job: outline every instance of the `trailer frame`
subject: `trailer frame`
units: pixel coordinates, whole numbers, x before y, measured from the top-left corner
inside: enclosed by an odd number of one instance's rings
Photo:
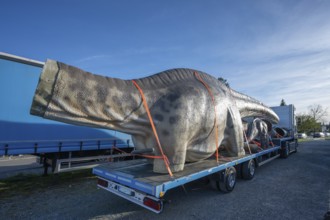
[[[163,210],[163,206],[164,196],[168,190],[175,188],[196,180],[206,177],[212,177],[216,176],[216,181],[226,184],[226,174],[229,169],[233,169],[234,166],[239,170],[244,163],[248,163],[252,160],[258,167],[281,156],[282,146],[274,146],[259,152],[250,154],[240,157],[221,157],[218,162],[213,158],[198,162],[186,164],[184,170],[176,173],[171,177],[167,174],[157,174],[152,171],[152,165],[148,163],[146,159],[140,159],[107,164],[103,164],[97,167],[93,168],[93,174],[98,177],[98,187],[99,187],[145,208],[156,213],[161,213]],[[227,191],[231,191],[235,185],[235,182],[234,182],[232,188]],[[235,177],[231,176],[230,178],[236,178],[236,170],[235,172]],[[236,181],[231,179],[227,181]]]

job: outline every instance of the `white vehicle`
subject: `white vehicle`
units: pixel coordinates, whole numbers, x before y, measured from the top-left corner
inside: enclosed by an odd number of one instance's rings
[[[298,133],[298,137],[299,139],[303,139],[307,138],[307,137],[306,133]]]
[[[313,135],[314,138],[321,138],[325,137],[325,134],[322,132],[315,132]]]
[[[280,106],[271,107],[272,110],[278,115],[280,119],[279,123],[274,126],[279,127],[285,129],[289,133],[288,135],[293,138],[294,138],[297,133],[297,129],[295,115],[295,108],[291,103],[290,105]]]
[[[288,146],[282,146],[281,144],[282,149],[288,149],[282,151],[286,153],[285,154],[286,158],[290,153],[295,152],[297,152],[298,142],[297,138],[298,138],[296,121],[295,114],[295,109],[294,105],[290,104],[291,105],[279,106],[271,107],[272,110],[279,116],[280,120],[278,124],[277,124],[273,126],[278,127],[285,130],[286,131],[285,136],[284,136],[279,139],[284,138],[286,138],[286,141],[281,143],[286,145]],[[277,139],[273,139],[274,144],[279,144],[278,140]]]

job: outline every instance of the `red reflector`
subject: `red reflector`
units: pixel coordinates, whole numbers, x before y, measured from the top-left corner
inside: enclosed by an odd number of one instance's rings
[[[102,179],[98,179],[98,185],[102,186],[106,188],[108,187],[108,182]]]
[[[143,201],[143,204],[155,210],[160,211],[161,209],[161,203],[160,201],[156,201],[148,197],[145,197]]]

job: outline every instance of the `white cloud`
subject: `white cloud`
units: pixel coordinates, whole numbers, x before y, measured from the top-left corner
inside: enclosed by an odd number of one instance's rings
[[[269,105],[278,105],[283,97],[287,103],[291,103],[295,105],[298,112],[307,112],[307,107],[313,104],[320,104],[324,107],[330,107],[330,51],[324,51],[319,53],[296,56],[294,56],[284,59],[274,60],[271,62],[267,62],[261,65],[250,66],[244,70],[242,68],[238,75],[231,76],[234,77],[228,81],[233,83],[233,87],[238,89],[264,102]],[[325,120],[330,121],[330,116]]]
[[[104,55],[105,54],[101,55],[93,55],[81,58],[72,62],[75,65],[79,65],[87,62],[91,62],[102,59],[109,57],[109,55]]]
[[[287,103],[291,103],[295,105],[298,112],[307,112],[308,106],[315,104],[319,104],[330,110],[330,25],[330,15],[327,10],[318,9],[312,9],[312,13],[308,12],[309,8],[302,7],[298,7],[290,14],[283,12],[274,14],[285,16],[278,20],[271,35],[265,35],[261,33],[257,41],[250,45],[247,50],[241,51],[237,48],[229,54],[236,57],[236,62],[226,69],[229,73],[226,77],[233,88],[243,92],[264,102],[268,105],[278,105],[283,97]],[[330,123],[330,111],[326,121]]]

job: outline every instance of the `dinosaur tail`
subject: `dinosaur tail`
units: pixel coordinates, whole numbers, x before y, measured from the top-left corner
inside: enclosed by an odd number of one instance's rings
[[[265,105],[261,102],[253,98],[238,92],[231,89],[230,90],[232,96],[235,100],[240,113],[242,118],[247,117],[259,117],[267,120],[274,124],[276,124],[279,122],[279,118],[275,112],[270,108]]]

